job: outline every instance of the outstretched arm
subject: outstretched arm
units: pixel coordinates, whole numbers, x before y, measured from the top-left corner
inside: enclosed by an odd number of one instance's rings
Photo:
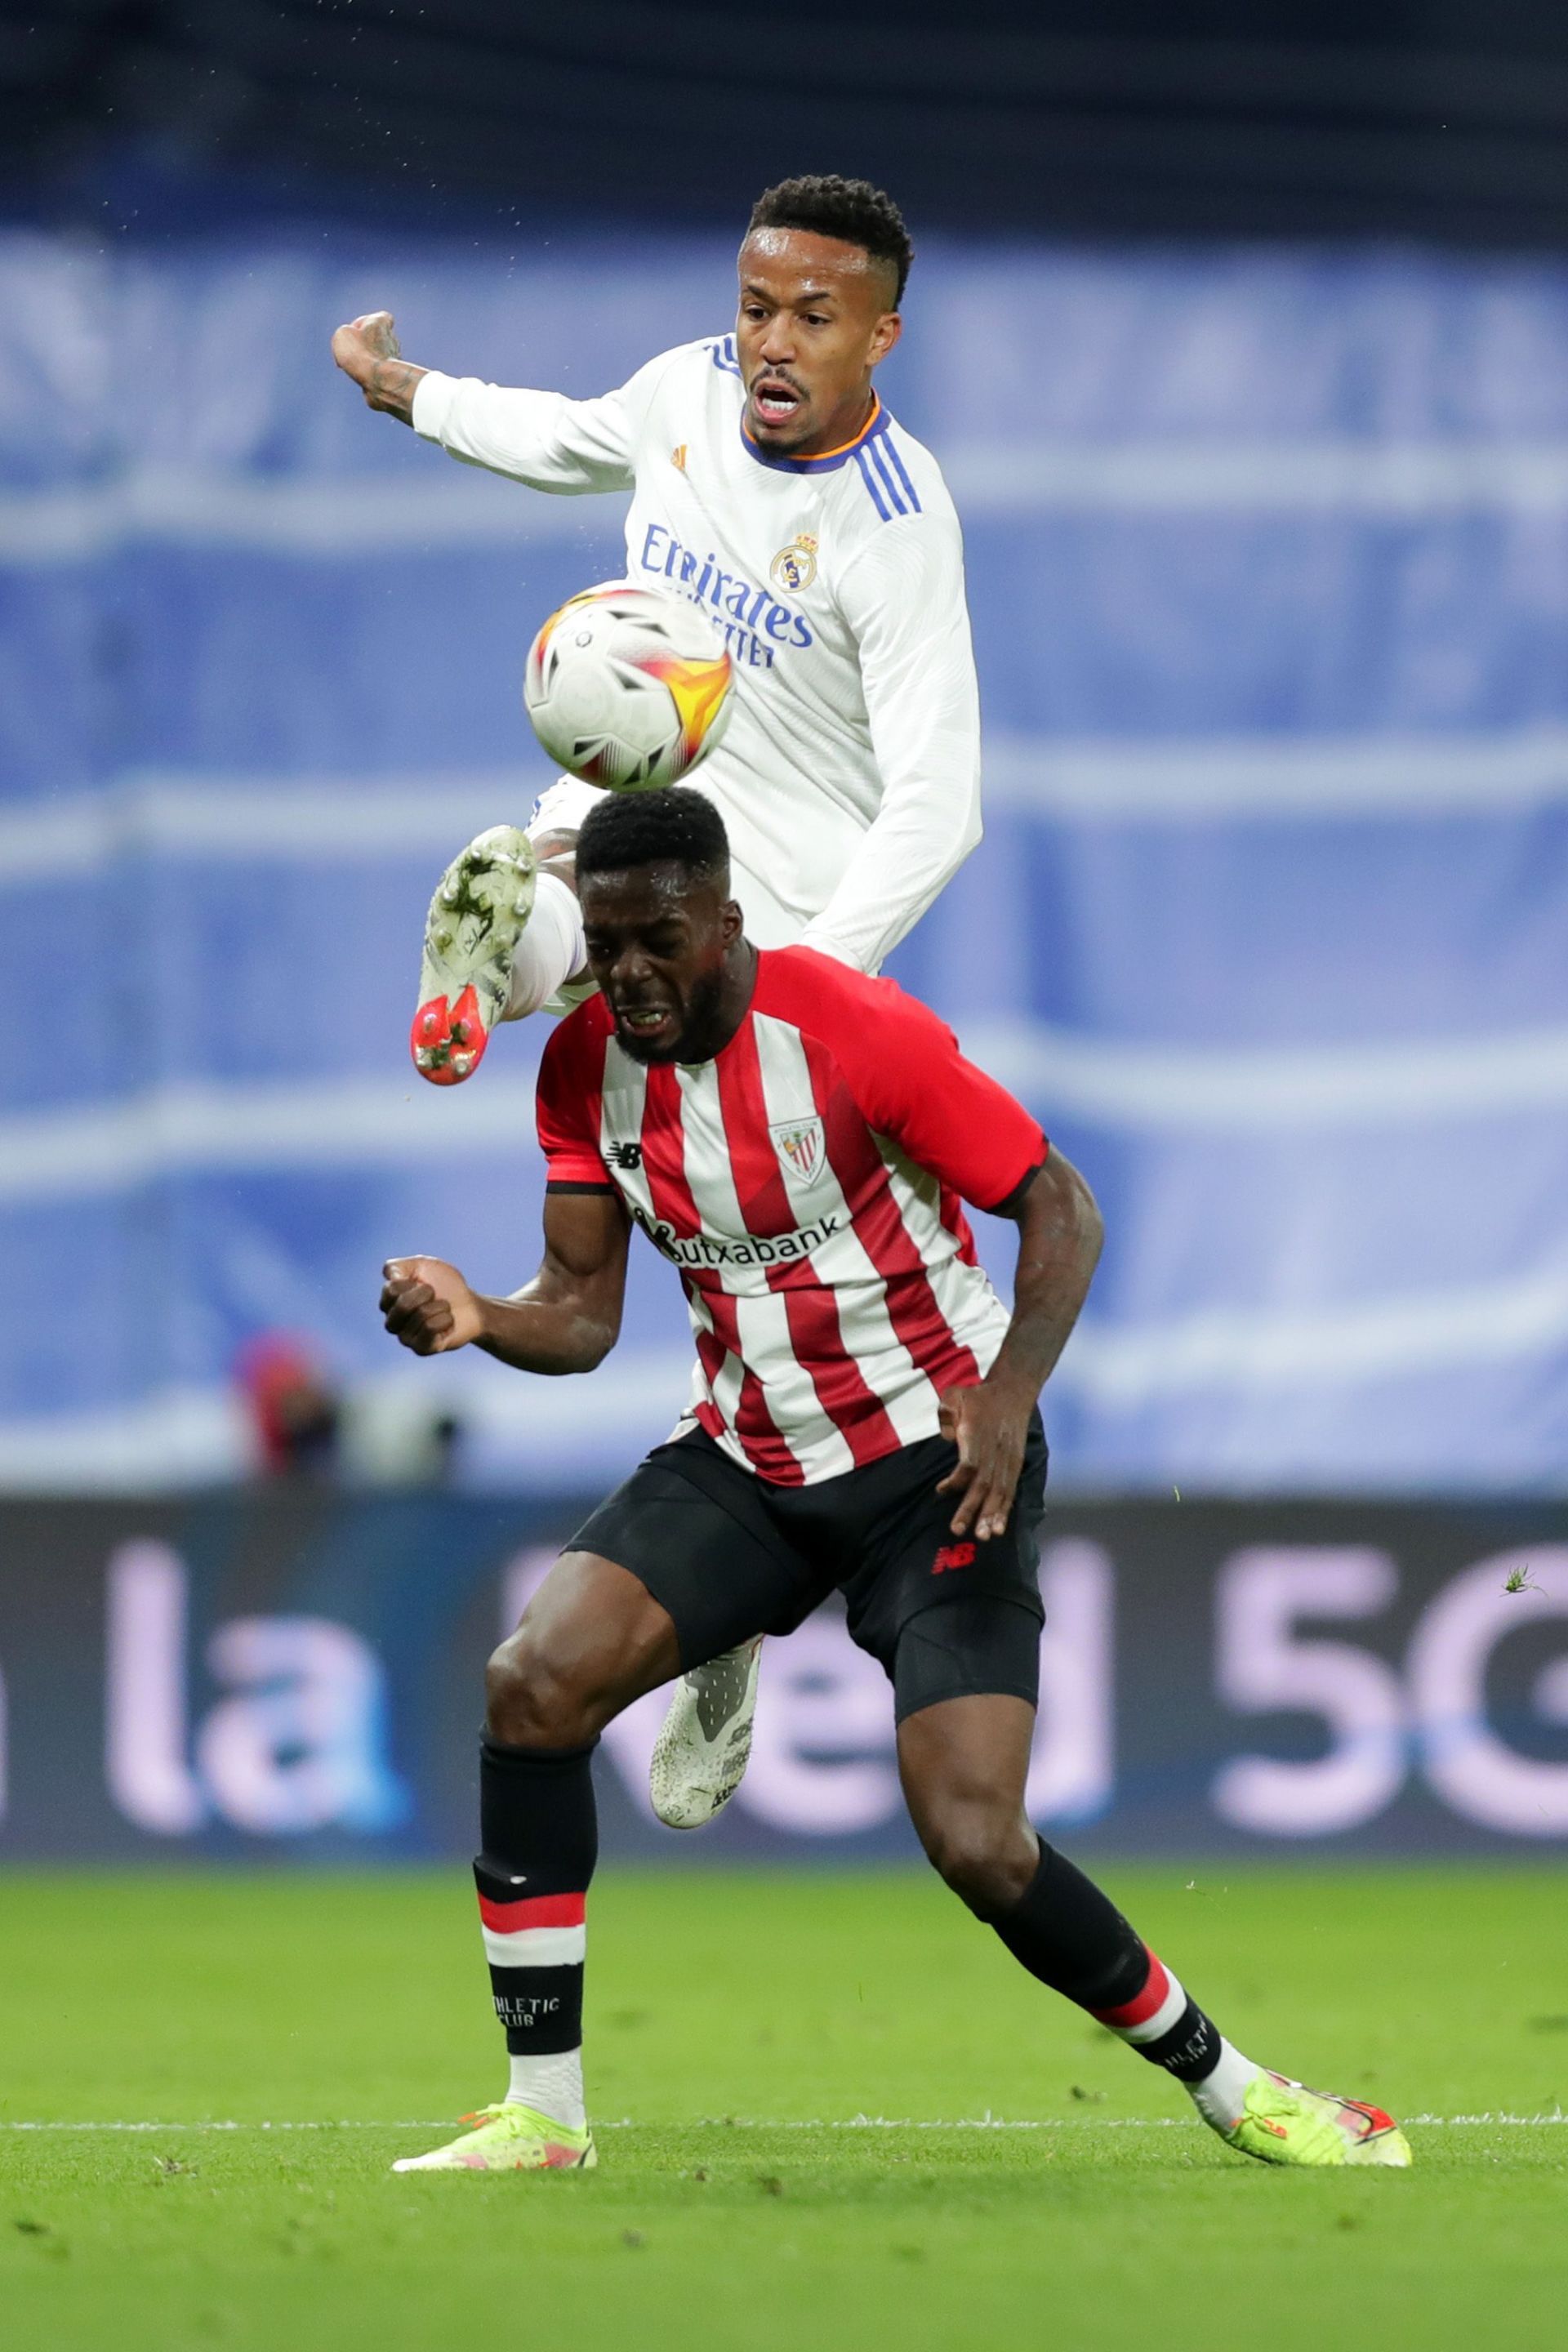
[[[654,392],[673,352],[649,362],[625,385],[598,398],[578,401],[552,392],[500,386],[413,365],[402,359],[391,313],[376,310],[338,328],[331,343],[334,361],[362,388],[368,405],[397,416],[457,458],[548,491],[570,495],[632,488],[635,447]]]
[[[436,1258],[408,1257],[387,1262],[380,1307],[388,1332],[418,1355],[435,1355],[472,1344],[517,1369],[548,1376],[589,1372],[608,1354],[619,1335],[630,1227],[620,1196],[608,1189],[548,1191],[544,1209],[545,1255],[535,1278],[522,1289],[506,1298],[476,1294],[455,1267]]]
[[[380,311],[364,314],[335,330],[331,347],[335,363],[360,386],[369,407],[392,415],[412,425],[415,391],[427,371],[403,361],[390,312]]]
[[[959,1464],[938,1488],[959,1496],[952,1524],[954,1535],[972,1533],[983,1541],[1004,1531],[1023,1464],[1029,1423],[1043,1383],[1056,1365],[1082,1307],[1100,1255],[1103,1229],[1099,1211],[1085,1181],[1064,1157],[1054,1151],[998,1213],[1016,1222],[1020,1234],[1012,1318],[998,1356],[979,1387],[949,1389],[940,1402],[942,1433],[959,1447]]]

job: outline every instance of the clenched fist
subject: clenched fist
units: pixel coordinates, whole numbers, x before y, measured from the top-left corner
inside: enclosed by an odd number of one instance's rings
[[[481,1303],[455,1266],[433,1257],[415,1256],[386,1262],[380,1307],[386,1329],[405,1346],[422,1356],[450,1351],[480,1339],[485,1328]]]
[[[331,340],[331,352],[336,364],[362,388],[368,405],[410,423],[414,393],[426,370],[403,361],[391,312],[383,310],[363,314],[336,330]]]

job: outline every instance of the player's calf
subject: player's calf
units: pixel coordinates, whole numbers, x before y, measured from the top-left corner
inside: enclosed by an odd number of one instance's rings
[[[1203,2120],[1232,2147],[1258,2159],[1286,2166],[1409,2165],[1409,2146],[1391,2117],[1357,2102],[1311,2091],[1260,2066],[1236,2048],[1098,1887],[1063,1856],[1041,1843],[1037,1872],[1021,1901],[993,1923],[1003,1941],[1029,1971],[1081,2007],[1141,2055],[1184,2084]]]
[[[918,1824],[925,1853],[945,1883],[979,1918],[990,1924],[1011,1910],[1024,1895],[1038,1864],[1038,1843],[1026,1820],[1014,1808],[982,1800],[940,1806]]]
[[[564,1555],[531,1601],[517,1630],[493,1654],[487,1675],[487,1727],[480,1748],[480,1853],[473,1866],[496,2014],[505,2032],[510,2074],[505,2100],[477,2111],[470,2134],[401,2163],[397,2168],[457,2170],[585,2168],[597,2162],[584,2113],[582,2065],[582,2010],[587,1897],[598,1851],[591,1758],[601,1727],[631,1701],[679,1671],[673,1623],[638,1580],[609,1559],[579,1550]]]
[[[941,1699],[910,1712],[899,1724],[899,1759],[906,1797],[925,1851],[948,1883],[1036,1979],[1079,2006],[1145,2059],[1184,2084],[1204,2121],[1237,2150],[1263,2161],[1293,2166],[1409,2164],[1410,2148],[1390,2116],[1357,2102],[1315,2092],[1263,2068],[1235,2048],[1102,1891],[1070,1862],[1037,1838],[1021,1804],[1035,1711],[1021,1696],[993,1693]],[[914,1677],[901,1644],[899,1672],[906,1690]]]

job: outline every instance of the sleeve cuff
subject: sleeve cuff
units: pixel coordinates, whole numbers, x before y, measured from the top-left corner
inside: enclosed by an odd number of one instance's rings
[[[1037,1158],[1012,1187],[994,1204],[974,1203],[989,1215],[1006,1215],[1020,1204],[1024,1196],[1045,1167],[1049,1155],[1049,1141],[1042,1137]]]
[[[598,1156],[581,1150],[554,1148],[544,1144],[547,1182],[552,1185],[589,1183],[597,1186],[611,1185],[613,1181],[603,1161]]]
[[[411,414],[412,427],[419,436],[436,443],[442,443],[451,405],[458,388],[458,381],[438,371],[428,371],[423,375],[415,391]]]

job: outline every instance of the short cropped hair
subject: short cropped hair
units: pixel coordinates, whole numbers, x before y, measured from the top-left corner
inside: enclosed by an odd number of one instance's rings
[[[676,863],[692,875],[729,886],[729,843],[722,819],[715,804],[700,792],[679,785],[638,793],[606,793],[584,819],[575,845],[575,869],[579,879],[593,874],[617,873],[661,862]]]
[[[747,233],[765,228],[799,229],[854,245],[889,265],[897,277],[893,308],[901,303],[914,251],[899,208],[887,194],[864,180],[831,174],[801,176],[784,181],[765,191],[753,205]]]

